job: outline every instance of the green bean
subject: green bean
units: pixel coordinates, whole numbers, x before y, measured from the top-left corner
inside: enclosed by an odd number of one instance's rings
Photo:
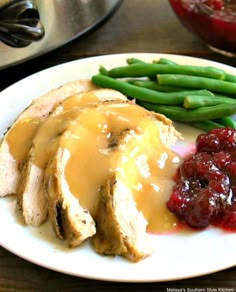
[[[164,85],[173,86],[180,87],[178,86],[199,89],[206,89],[211,91],[218,92],[225,94],[236,94],[236,83],[226,81],[203,77],[196,76],[192,76],[177,74],[161,74],[157,76],[157,80],[159,84]]]
[[[108,75],[108,71],[104,66],[100,66],[99,69],[99,73],[103,75],[107,75],[106,76]]]
[[[144,61],[137,58],[128,58],[126,61],[128,65],[139,63],[146,63]]]
[[[161,58],[158,60],[153,60],[153,63],[158,64],[165,64],[172,65],[176,65],[178,64],[173,61],[166,58]]]
[[[205,106],[212,106],[220,104],[236,104],[236,99],[226,97],[222,96],[205,96],[193,95],[189,95],[184,99],[184,103],[183,104],[184,108],[191,109],[197,108]]]
[[[177,63],[169,59],[165,58],[161,58],[158,60],[153,60],[152,63],[155,64],[175,65],[179,65]],[[224,81],[228,81],[231,82],[236,83],[236,75],[230,74],[225,72],[225,74]],[[127,62],[129,65],[137,63],[149,63],[137,58],[129,58],[128,57]],[[211,67],[218,70],[220,70],[219,69],[215,67]]]
[[[152,60],[152,62],[147,62],[137,58],[129,58],[128,57],[127,62],[130,66],[130,64],[139,63],[149,63],[158,64],[173,65],[177,65],[179,64],[169,59],[163,57],[157,60]],[[225,77],[224,79],[225,81],[236,82],[236,76],[232,74],[225,73]],[[214,67],[212,68],[217,68],[215,67]]]
[[[161,58],[158,60],[154,60],[153,63],[162,64],[171,64],[169,65],[173,64],[172,65],[176,64],[176,65],[178,64],[169,59],[165,58]],[[236,83],[236,75],[231,74],[227,73],[225,73],[225,77],[224,79],[225,81],[234,82]]]
[[[128,57],[127,62],[130,66],[130,64],[139,63],[147,63],[151,64],[151,63],[156,64],[161,64],[172,65],[176,65],[178,64],[166,58],[161,58],[158,60],[154,60],[150,63],[150,62],[146,62],[140,59],[136,58],[129,58]]]
[[[188,91],[190,90],[182,87],[178,87],[164,86],[157,83],[156,81],[152,80],[142,80],[135,79],[126,81],[134,85],[141,87],[149,88],[150,89],[159,91],[164,92],[171,92],[184,91]],[[209,90],[209,95],[214,95],[210,92]]]
[[[185,74],[189,75],[202,76],[210,78],[220,79],[224,79],[225,75],[224,71],[216,68],[208,67],[195,66],[185,65],[177,65],[157,64],[153,64],[138,62],[140,63],[136,63],[129,65],[120,67],[116,67],[108,71],[109,76],[115,78],[138,77],[154,77],[158,74]]]
[[[236,83],[236,76],[231,74],[226,73],[225,76],[225,81],[233,82]]]
[[[207,120],[211,120],[221,118],[226,116],[230,116],[236,113],[236,104],[230,105],[232,104],[222,104],[213,106],[203,107],[195,109],[190,110],[179,106],[168,106],[139,101],[137,101],[140,105],[144,106],[146,109],[155,111],[159,113],[163,114],[170,118],[170,119],[182,122],[197,122]]]
[[[146,63],[144,61],[136,58],[129,58],[126,60],[128,64],[129,65],[140,63]],[[156,76],[152,76],[154,77],[149,77],[149,80],[151,80],[156,82]]]
[[[220,119],[216,119],[215,122],[219,123],[226,127],[236,128],[236,121],[230,116],[225,116],[227,117],[223,117]]]
[[[198,128],[207,132],[213,129],[218,128],[222,128],[225,126],[221,124],[210,120],[205,120],[207,121],[203,121],[190,123],[188,124],[191,125],[194,127]]]
[[[145,88],[136,86],[122,80],[116,79],[100,74],[92,76],[92,82],[97,85],[101,87],[109,88],[117,90],[121,92],[126,96],[141,100],[146,101],[153,103],[156,103],[168,105],[176,105],[180,104],[182,105],[186,96],[193,92],[186,91],[170,93],[166,92],[160,92]],[[208,91],[203,90],[200,94],[207,95],[212,94]],[[194,92],[197,94],[199,91]]]
[[[126,60],[128,65],[139,63],[156,64],[173,65],[178,65],[178,64],[170,60],[165,58],[161,58],[158,60],[152,60],[152,62],[146,62],[140,59],[136,58],[129,58]]]

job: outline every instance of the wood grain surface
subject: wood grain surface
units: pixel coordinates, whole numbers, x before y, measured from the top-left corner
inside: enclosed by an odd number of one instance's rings
[[[0,71],[0,90],[29,75],[49,67],[69,61],[93,56],[118,53],[139,52],[167,53],[194,56],[216,61],[236,67],[236,58],[228,58],[212,52],[196,37],[187,31],[179,22],[170,7],[167,0],[124,0],[118,10],[105,22],[92,31],[80,38],[68,43],[57,49],[44,55],[16,66],[5,69]],[[91,280],[74,277],[51,271],[28,262],[16,256],[4,249],[0,247],[0,291],[6,292],[15,291],[124,291],[132,289],[134,291],[183,291],[190,292],[194,291],[208,292],[212,291],[219,292],[236,292],[236,267],[205,276],[177,281],[154,283],[116,283]]]

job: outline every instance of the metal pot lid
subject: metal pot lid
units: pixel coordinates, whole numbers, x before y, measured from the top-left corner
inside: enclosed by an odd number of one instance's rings
[[[67,1],[61,0],[0,0],[0,70],[36,57],[57,48],[78,37],[88,32],[106,18],[111,15],[121,2],[121,0],[71,0]]]

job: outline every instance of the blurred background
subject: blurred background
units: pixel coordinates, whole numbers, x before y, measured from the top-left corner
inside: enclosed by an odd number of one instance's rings
[[[81,32],[81,28],[78,24],[78,32],[75,25],[72,35],[68,34],[61,43],[55,44],[53,50],[27,62],[0,70],[0,90],[30,74],[60,63],[78,59],[97,55],[121,53],[134,52],[145,52],[177,54],[195,56],[217,61],[234,66],[236,65],[235,58],[227,58],[209,50],[205,43],[186,29],[180,22],[173,11],[168,1],[158,0],[123,0],[116,3],[106,11],[97,16],[98,23]],[[57,18],[57,22],[61,25],[52,28],[57,32],[49,35],[50,37],[46,42],[52,42],[61,32],[62,27],[70,26],[69,22],[63,22],[63,15],[69,11],[56,11],[56,16],[54,11],[50,11],[53,0],[40,0],[39,10],[44,8],[42,19],[46,18],[48,23],[52,26],[52,17]],[[0,59],[7,56],[7,50],[12,51],[12,49],[0,41]],[[77,8],[79,13],[79,6],[69,5],[73,15],[77,15]],[[15,48],[13,54],[20,54],[21,48]],[[89,2],[97,3],[97,8],[100,0],[86,1]],[[69,20],[79,23],[80,18]],[[42,52],[44,48],[45,44],[42,44]],[[37,43],[38,47],[43,40]],[[48,37],[48,30],[45,35]],[[54,2],[62,2],[58,0]],[[48,10],[45,9],[48,5]]]

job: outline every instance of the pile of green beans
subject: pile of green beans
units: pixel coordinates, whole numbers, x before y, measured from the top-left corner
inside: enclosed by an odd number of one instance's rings
[[[214,67],[209,67],[186,65],[180,65],[166,58],[161,58],[148,63],[142,60],[135,58],[128,58],[126,66],[116,67],[109,70],[101,66],[98,74],[92,77],[92,82],[101,87],[114,89],[120,91],[125,95],[136,100],[136,103],[150,110],[163,114],[172,120],[190,124],[195,127],[208,131],[214,128],[221,127],[229,127],[236,128],[236,123],[232,116],[236,114],[236,76]]]

